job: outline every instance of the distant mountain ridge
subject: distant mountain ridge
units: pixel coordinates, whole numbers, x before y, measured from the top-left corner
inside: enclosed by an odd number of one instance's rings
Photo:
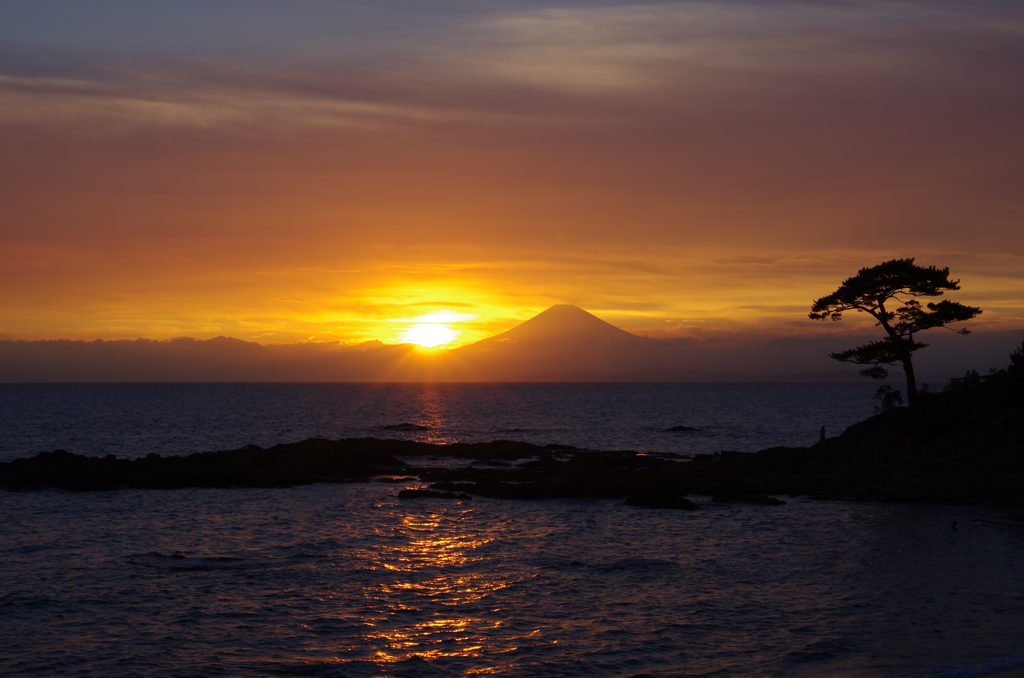
[[[855,371],[845,370],[834,370],[829,372],[797,373],[771,373],[763,374],[737,373],[690,369],[654,369],[626,372],[583,372],[525,375],[516,381],[531,382],[578,382],[601,383],[799,383],[861,383],[866,381]],[[898,384],[902,382],[899,374],[893,374],[886,381]]]
[[[81,341],[0,341],[0,382],[331,382],[416,381],[743,382],[787,382],[861,381],[855,367],[840,370],[827,354],[864,340],[860,337],[819,335],[803,338],[766,339],[728,348],[694,342],[651,339],[627,332],[578,307],[560,303],[502,333],[456,349],[427,354],[414,345],[367,342],[358,345],[326,344],[262,345],[233,338],[153,340]],[[941,335],[929,338],[935,347],[922,352],[921,373],[924,381],[938,383],[963,374],[966,365],[943,358],[942,345],[956,349],[964,344]],[[991,364],[1000,364],[1020,341],[1020,332],[989,333]],[[984,372],[985,363],[973,359],[966,366]]]

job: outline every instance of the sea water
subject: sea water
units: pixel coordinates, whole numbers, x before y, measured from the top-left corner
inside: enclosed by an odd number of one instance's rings
[[[552,443],[595,449],[620,449],[688,455],[729,450],[752,451],[778,445],[801,446],[816,443],[822,425],[831,436],[872,414],[874,384],[706,384],[662,383],[448,384],[0,384],[0,461],[56,449],[91,455],[111,454],[132,458],[153,452],[165,455],[240,448],[253,443],[264,447],[311,438],[390,437],[437,443],[519,440],[542,445]],[[429,427],[423,431],[407,432],[381,429],[402,422]],[[667,432],[676,425],[697,428],[689,432]]]
[[[1024,513],[1020,508],[878,504],[789,498],[784,506],[717,505],[698,496],[699,512],[661,511],[625,506],[621,499],[516,501],[397,500],[399,484],[371,482],[291,488],[70,493],[51,490],[0,495],[0,675],[51,676],[638,676],[936,676],[966,678],[1024,666]],[[688,454],[718,447],[750,450],[814,437],[822,422],[834,431],[870,410],[870,391],[841,385],[615,385],[375,386],[92,386],[3,387],[6,457],[56,446],[89,453],[185,452],[304,438],[382,434],[372,427],[410,420],[433,427],[416,435],[441,439],[486,439],[516,427],[524,440]],[[678,424],[723,428],[706,438],[663,431]]]

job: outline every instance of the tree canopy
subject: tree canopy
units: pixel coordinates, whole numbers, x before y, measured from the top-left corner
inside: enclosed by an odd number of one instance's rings
[[[947,291],[959,290],[959,280],[949,280],[949,268],[926,267],[916,266],[913,258],[892,260],[861,270],[854,276],[844,281],[836,291],[815,301],[809,314],[810,319],[839,321],[847,310],[869,313],[886,333],[885,338],[829,355],[836,360],[870,366],[860,373],[880,380],[888,375],[885,365],[901,364],[906,375],[909,405],[914,406],[917,392],[912,359],[913,353],[929,345],[917,341],[914,335],[922,331],[972,319],[981,313],[982,309],[947,300],[924,305],[916,298],[941,296]],[[963,335],[970,334],[967,328],[946,328]]]

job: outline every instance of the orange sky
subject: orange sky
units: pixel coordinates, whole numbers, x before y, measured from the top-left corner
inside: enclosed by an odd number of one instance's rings
[[[344,3],[297,2],[286,16],[272,3],[180,3],[147,10],[116,2],[81,4],[10,2],[0,12],[0,338],[232,337],[267,342],[396,340],[402,320],[444,309],[479,316],[462,324],[456,345],[495,334],[555,303],[574,303],[632,332],[713,339],[836,331],[805,319],[809,303],[864,266],[902,255],[950,268],[964,288],[952,298],[986,309],[977,327],[1024,328],[1024,10],[1006,3],[619,3],[389,3],[384,9]]]

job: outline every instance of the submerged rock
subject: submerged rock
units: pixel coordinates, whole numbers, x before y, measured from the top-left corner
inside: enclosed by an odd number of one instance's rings
[[[700,429],[683,425],[679,425],[666,429],[666,432],[689,432],[700,431]]]
[[[441,492],[428,489],[407,489],[399,491],[397,498],[404,499],[435,498],[468,500],[473,498],[469,495],[464,493],[458,494],[451,492]]]
[[[725,494],[717,494],[712,497],[712,503],[740,503],[772,506],[787,505],[786,501],[771,497],[765,494]]]
[[[405,422],[399,424],[379,426],[380,430],[415,431],[429,430],[429,427],[422,425]]]
[[[656,509],[698,510],[698,506],[684,496],[665,492],[655,493],[635,494],[628,497],[625,504],[631,506],[637,506]]]

